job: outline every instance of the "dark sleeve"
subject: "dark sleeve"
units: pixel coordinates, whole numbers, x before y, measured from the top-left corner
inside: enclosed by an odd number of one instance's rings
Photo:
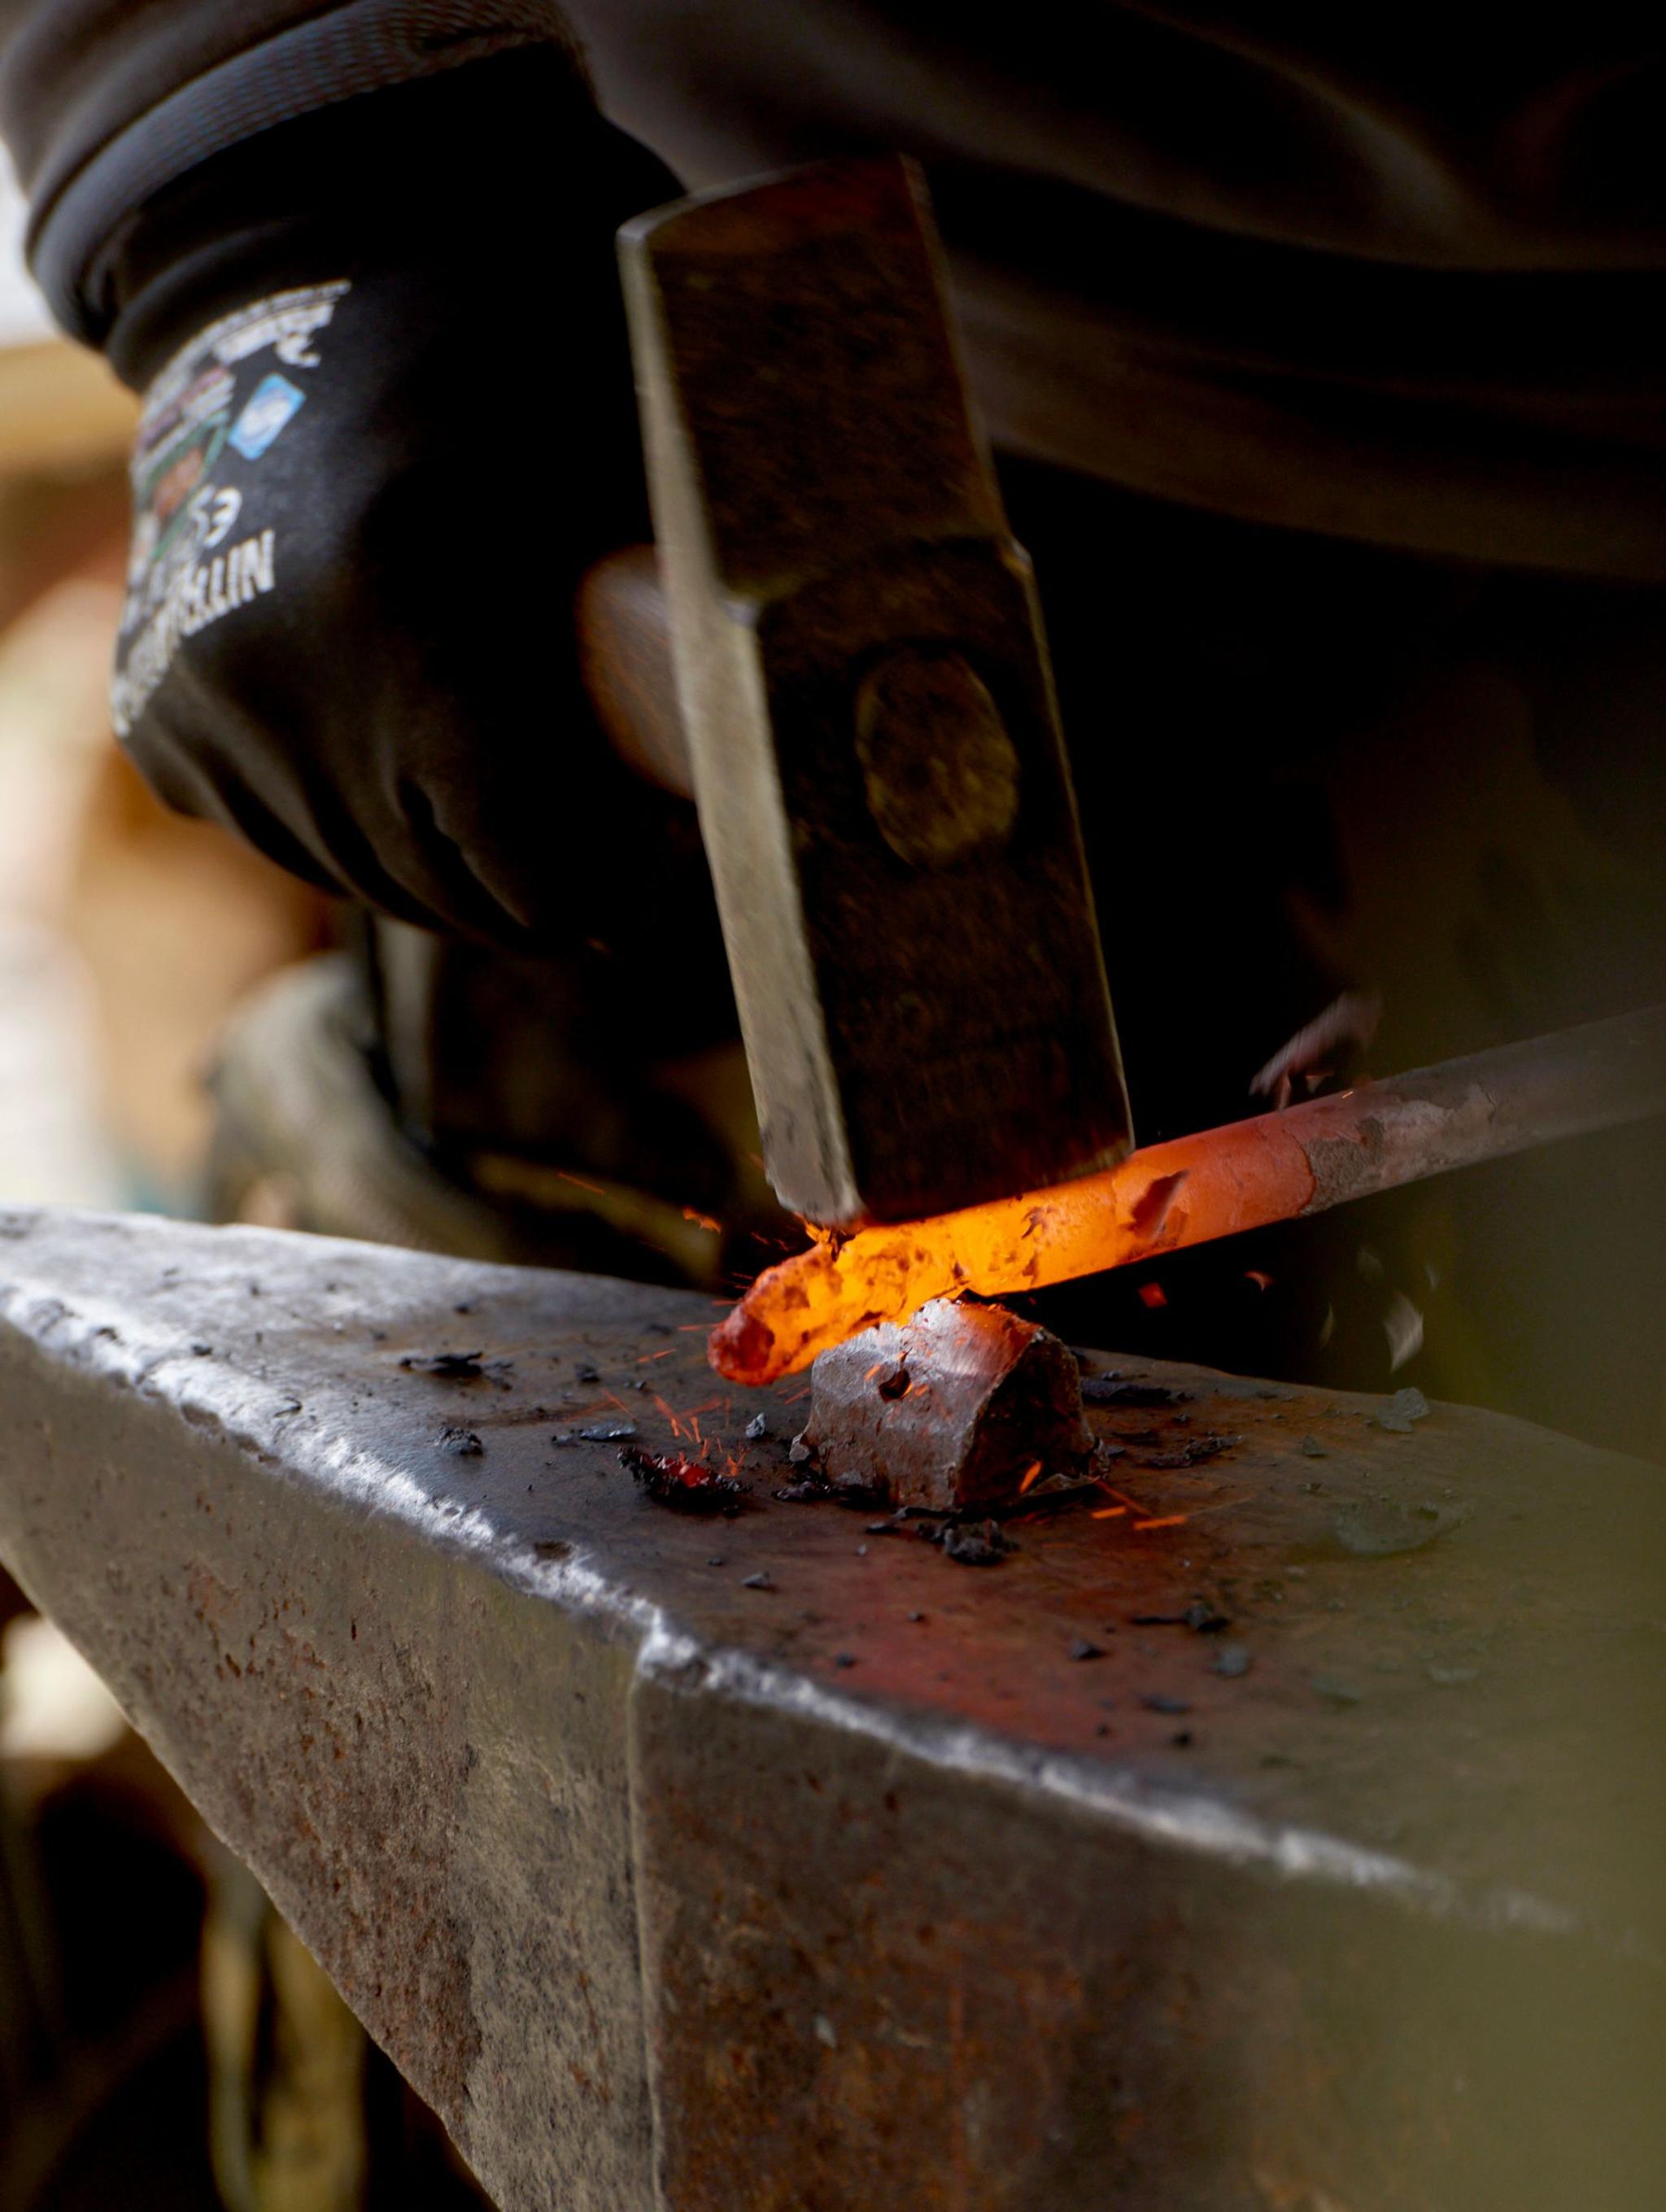
[[[131,210],[200,163],[269,128],[367,92],[436,75],[520,46],[556,46],[579,63],[556,0],[0,0],[0,130],[32,205],[28,248],[33,272],[64,328],[94,344],[102,338],[100,305],[88,295],[88,274],[115,225]]]

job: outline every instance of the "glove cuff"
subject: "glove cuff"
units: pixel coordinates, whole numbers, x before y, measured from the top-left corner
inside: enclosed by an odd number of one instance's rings
[[[261,134],[194,168],[129,216],[107,242],[94,272],[102,306],[102,347],[119,376],[138,391],[205,325],[257,298],[319,282],[406,267],[477,272],[476,282],[524,286],[529,260],[526,220],[542,207],[635,210],[675,195],[678,186],[657,161],[599,118],[562,53],[545,48],[496,58],[426,83],[400,85],[325,109]]]
[[[110,245],[133,211],[220,155],[300,119],[389,89],[459,74],[490,57],[538,49],[553,61],[575,89],[583,90],[582,73],[553,0],[350,0],[238,52],[163,99],[86,160],[67,147],[61,176],[46,168],[34,181],[29,255],[33,273],[59,322],[73,335],[97,347],[106,340],[114,305],[108,289]]]

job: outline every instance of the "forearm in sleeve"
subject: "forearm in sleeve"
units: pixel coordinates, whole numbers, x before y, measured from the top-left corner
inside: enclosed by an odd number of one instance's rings
[[[205,161],[279,125],[378,88],[429,77],[517,46],[549,46],[574,53],[556,0],[0,0],[0,130],[31,204],[29,254],[33,273],[63,326],[91,344],[103,342],[112,310],[100,283],[100,258],[114,231],[136,209]]]

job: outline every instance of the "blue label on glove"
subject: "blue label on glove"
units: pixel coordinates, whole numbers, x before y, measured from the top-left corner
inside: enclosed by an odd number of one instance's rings
[[[305,393],[282,374],[273,372],[265,376],[253,392],[229,433],[228,442],[250,461],[258,459],[272,444],[305,399]]]

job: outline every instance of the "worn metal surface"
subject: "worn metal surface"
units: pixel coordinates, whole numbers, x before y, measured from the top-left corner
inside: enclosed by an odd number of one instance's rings
[[[892,1505],[957,1510],[1008,1503],[1028,1477],[1080,1469],[1095,1443],[1083,1419],[1078,1364],[1067,1346],[1046,1329],[998,1307],[934,1300],[901,1328],[883,1323],[822,1354],[812,1369],[810,1411],[798,1443],[818,1474],[835,1485],[866,1491]]]
[[[1104,1166],[1127,1149],[1128,1114],[1090,890],[1028,560],[1012,540],[963,384],[922,185],[907,163],[888,159],[831,165],[679,203],[628,225],[620,239],[660,556],[702,829],[716,887],[772,1182],[791,1208],[826,1224],[909,1218]]]
[[[1662,1847],[1666,1837],[1666,1500],[1659,1472],[1492,1416],[1312,1395],[1176,1369],[1087,1377],[1086,1398],[1126,1505],[1065,1506],[1012,1525],[1018,1553],[976,1571],[838,1506],[775,1503],[803,1401],[793,1387],[722,1396],[702,1365],[706,1306],[690,1297],[245,1231],[0,1216],[0,1553],[99,1668],[215,1826],[243,1854],[512,2212],[863,2212],[903,2204],[933,2212],[1633,2212],[1654,2201],[1666,2142],[1657,2059],[1666,2015]],[[657,1447],[675,1416],[742,1460],[756,1505],[735,1522],[692,1522],[644,1498],[605,1431],[630,1420]]]

